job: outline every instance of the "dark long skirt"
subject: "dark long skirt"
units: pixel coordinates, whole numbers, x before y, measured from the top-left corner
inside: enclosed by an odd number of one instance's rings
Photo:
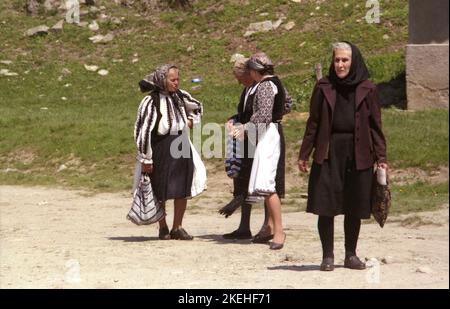
[[[280,136],[280,155],[277,167],[277,170],[275,180],[275,188],[279,198],[284,198],[285,194],[285,139],[282,125],[281,123],[277,123],[278,127],[278,131]]]
[[[241,169],[237,177],[233,179],[233,196],[235,197],[241,195],[245,196],[245,198],[248,194],[248,190],[251,171],[252,168],[253,158],[242,158],[241,161]]]
[[[153,162],[154,168],[153,172],[151,176],[152,188],[157,199],[162,202],[171,199],[179,199],[191,197],[191,189],[193,177],[194,167],[192,156],[192,152],[187,135],[184,133],[180,135],[172,135],[156,136],[152,137]],[[184,142],[179,144],[178,149],[180,151],[182,150],[182,146],[189,147],[188,151],[189,155],[186,157],[174,158],[170,152],[171,142],[181,137]],[[180,140],[174,141],[178,143]]]
[[[350,215],[362,219],[366,219],[370,218],[370,203],[372,179],[373,172],[372,168],[357,171],[354,156],[354,136],[350,133],[333,133],[330,139],[329,158],[320,165],[313,162],[309,179],[308,192],[307,212],[313,213],[317,215],[330,217],[342,214]]]

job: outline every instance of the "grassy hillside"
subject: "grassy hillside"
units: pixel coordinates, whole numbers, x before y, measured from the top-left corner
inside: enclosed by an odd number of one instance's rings
[[[134,155],[133,128],[137,107],[142,97],[136,83],[159,63],[175,62],[181,67],[182,87],[204,102],[205,110],[204,122],[223,122],[235,109],[241,88],[232,77],[230,58],[235,52],[247,55],[260,50],[267,52],[274,61],[276,68],[296,102],[295,111],[286,120],[286,131],[289,147],[288,152],[293,162],[305,125],[304,112],[308,110],[308,101],[314,82],[314,64],[322,62],[324,75],[328,69],[331,43],[340,40],[350,40],[360,47],[376,83],[387,83],[405,71],[404,48],[407,41],[407,0],[381,1],[381,23],[368,25],[364,18],[366,14],[365,1],[304,1],[297,3],[286,0],[253,1],[237,0],[224,1],[198,0],[190,10],[168,10],[143,12],[134,7],[118,6],[112,1],[97,1],[98,12],[91,12],[81,16],[81,21],[98,20],[100,30],[96,33],[86,28],[66,23],[62,32],[39,37],[26,37],[23,33],[29,28],[43,24],[50,27],[63,18],[61,13],[55,11],[28,17],[23,9],[24,0],[3,0],[0,4],[0,60],[10,60],[11,64],[0,63],[0,68],[18,73],[18,76],[0,76],[0,184],[55,184],[104,190],[130,189]],[[412,113],[391,109],[384,111],[385,129],[389,144],[389,155],[392,165],[397,168],[412,167],[431,168],[441,165],[448,165],[448,111]],[[269,20],[275,22],[281,17],[286,17],[278,30],[243,37],[249,23]],[[106,44],[93,44],[89,39],[92,35],[114,33],[114,39]],[[84,64],[97,66],[110,72],[106,77],[84,69]],[[203,81],[197,88],[189,81],[194,77],[201,77]],[[209,160],[212,165],[222,170],[221,160]],[[292,20],[296,25],[289,31],[283,27]],[[295,173],[295,167],[288,166],[288,172]],[[63,163],[68,169],[57,172]],[[117,25],[112,17],[122,22]]]

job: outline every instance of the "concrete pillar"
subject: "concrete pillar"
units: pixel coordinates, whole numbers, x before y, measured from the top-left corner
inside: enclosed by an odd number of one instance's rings
[[[406,73],[407,89],[408,109],[412,109],[417,110],[427,108],[449,108],[449,0],[409,0],[409,43],[406,50]]]

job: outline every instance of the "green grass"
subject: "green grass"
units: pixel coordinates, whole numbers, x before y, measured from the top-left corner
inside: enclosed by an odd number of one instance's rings
[[[383,112],[383,122],[384,130],[388,144],[388,159],[396,168],[415,167],[419,167],[423,169],[431,169],[441,165],[448,165],[449,154],[448,149],[449,134],[448,136],[449,117],[448,110],[429,110],[418,112],[411,112],[392,109]]]
[[[450,184],[448,182],[437,184],[432,184],[423,182],[419,182],[409,185],[404,185],[400,186],[393,184],[391,188],[392,204],[390,214],[398,214],[411,212],[428,211],[438,208],[444,204],[448,204],[449,194],[448,188]]]

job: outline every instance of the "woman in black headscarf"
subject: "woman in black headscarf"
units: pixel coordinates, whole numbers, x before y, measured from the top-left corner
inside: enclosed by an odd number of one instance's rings
[[[386,143],[381,126],[381,117],[380,102],[375,85],[368,80],[369,74],[359,49],[347,41],[333,44],[333,56],[328,76],[318,81],[312,94],[309,117],[300,151],[298,164],[300,171],[307,172],[309,156],[314,148],[313,162],[309,179],[308,192],[307,212],[319,215],[318,228],[323,250],[323,259],[320,268],[323,272],[334,270],[334,216],[344,213],[345,249],[344,267],[352,269],[365,269],[365,265],[356,255],[357,242],[359,235],[361,220],[370,218],[370,198],[374,163],[380,167],[387,168],[386,153]]]

